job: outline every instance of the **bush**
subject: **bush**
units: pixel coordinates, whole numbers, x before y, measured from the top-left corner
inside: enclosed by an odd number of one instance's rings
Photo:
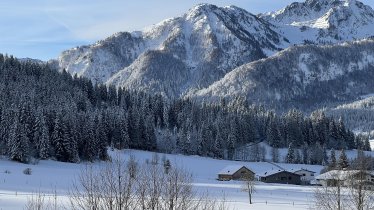
[[[23,170],[23,173],[26,175],[31,175],[32,173],[32,169],[31,168],[27,168]]]

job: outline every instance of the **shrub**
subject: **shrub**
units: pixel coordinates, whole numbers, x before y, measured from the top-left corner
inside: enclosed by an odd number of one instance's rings
[[[31,175],[32,173],[32,169],[31,168],[27,168],[23,170],[23,173],[26,175]]]

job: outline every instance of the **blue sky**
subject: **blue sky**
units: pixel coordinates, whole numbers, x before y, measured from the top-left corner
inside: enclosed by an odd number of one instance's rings
[[[206,0],[204,1],[194,0],[80,0],[68,1],[64,0],[0,0],[0,53],[6,53],[14,55],[18,57],[25,57],[36,58],[44,60],[57,57],[61,51],[80,45],[91,43],[104,38],[116,32],[140,30],[167,18],[181,15],[194,5],[201,3],[211,3],[219,6],[234,5],[241,7],[255,14],[262,12],[273,11],[284,7],[295,0]],[[363,0],[364,3],[374,7],[374,0]]]

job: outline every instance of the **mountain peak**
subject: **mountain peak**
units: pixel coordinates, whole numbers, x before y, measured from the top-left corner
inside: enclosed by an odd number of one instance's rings
[[[310,5],[314,5],[318,4],[323,5],[327,5],[338,2],[340,0],[307,0],[305,3],[305,4]],[[345,0],[347,1],[349,0]]]
[[[217,6],[212,4],[206,3],[202,3],[198,4],[191,8],[190,10],[205,10],[215,8],[217,8]]]
[[[96,82],[101,82],[130,89],[134,88],[155,93],[160,93],[171,98],[179,97],[187,94],[192,91],[207,87],[219,80],[239,66],[271,56],[293,44],[314,43],[318,44],[337,43],[369,37],[374,35],[374,13],[370,7],[354,0],[307,0],[302,3],[294,3],[279,11],[258,17],[245,10],[235,6],[220,7],[210,4],[199,4],[193,7],[183,15],[165,20],[141,32],[125,33],[119,33],[95,44],[66,51],[59,57],[58,64],[60,69],[65,69],[70,73],[89,78]]]
[[[189,14],[198,13],[203,13],[210,12],[218,8],[217,6],[211,4],[205,3],[200,3],[202,4],[198,4],[190,9],[189,10],[187,13]]]

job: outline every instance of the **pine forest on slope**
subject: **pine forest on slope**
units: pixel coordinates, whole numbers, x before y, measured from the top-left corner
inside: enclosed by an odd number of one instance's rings
[[[372,109],[348,104],[363,96],[374,93],[374,50],[374,42],[371,37],[374,33],[374,11],[357,0],[308,0],[302,3],[294,3],[279,11],[256,15],[234,6],[222,7],[206,4],[197,5],[182,16],[166,20],[145,31],[135,32],[122,32],[91,45],[78,47],[63,52],[59,58],[45,63],[28,59],[19,60],[8,56],[0,56],[0,125],[0,152],[15,161],[28,162],[34,158],[53,158],[60,161],[75,162],[108,158],[105,150],[108,146],[119,149],[127,148],[188,154],[232,159],[235,151],[249,144],[264,141],[273,147],[308,148],[304,163],[321,164],[327,149],[370,149],[367,136],[354,136],[352,129],[371,130],[372,126],[364,125],[343,107],[353,106],[358,110],[352,113],[372,113]],[[313,111],[325,107],[329,109]]]

